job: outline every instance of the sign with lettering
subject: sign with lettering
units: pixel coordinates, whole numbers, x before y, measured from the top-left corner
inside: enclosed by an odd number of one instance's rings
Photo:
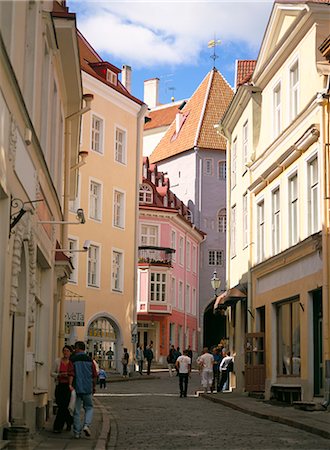
[[[65,300],[65,319],[66,325],[75,326],[84,326],[85,324],[85,301],[83,300]]]

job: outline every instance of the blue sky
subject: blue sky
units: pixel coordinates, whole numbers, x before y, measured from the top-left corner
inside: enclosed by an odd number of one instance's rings
[[[132,94],[143,100],[143,81],[155,77],[160,78],[160,103],[168,103],[173,95],[178,100],[190,97],[205,76],[213,66],[212,54],[213,50],[208,48],[208,42],[215,37],[222,42],[216,49],[217,58],[215,64],[232,87],[234,85],[235,59],[256,59],[268,21],[273,2],[269,0],[249,1],[199,0],[201,1],[185,0],[149,1],[131,0],[71,0],[66,2],[72,12],[77,14],[77,27],[102,58],[121,68],[124,63],[132,66]]]

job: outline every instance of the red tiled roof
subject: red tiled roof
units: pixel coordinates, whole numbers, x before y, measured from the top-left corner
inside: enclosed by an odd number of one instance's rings
[[[176,133],[176,121],[175,119],[149,158],[151,162],[157,162],[163,160],[191,149],[196,146],[200,148],[209,149],[226,149],[226,143],[223,137],[216,133],[214,126],[222,117],[233,96],[233,90],[222,76],[216,69],[212,69],[206,76],[185,106],[181,111],[182,116],[182,125],[178,133]]]
[[[100,75],[95,69],[101,64],[98,63],[104,63],[105,66],[112,66],[115,72],[119,73],[122,71],[114,66],[112,64],[102,60],[102,59],[92,47],[80,32],[78,30],[78,42],[79,46],[80,58],[81,69],[90,75],[97,79],[111,88],[117,91],[133,101],[141,105],[144,102],[131,95],[119,80],[118,81],[117,85],[112,84]]]
[[[180,110],[177,108],[181,105],[177,103],[175,105],[171,105],[171,104],[166,107],[158,109],[152,110],[149,112],[148,116],[151,120],[144,125],[144,130],[147,130],[165,126],[169,126],[175,118],[176,114]]]
[[[250,77],[251,77],[253,72],[256,65],[256,60],[237,60],[236,63],[236,88],[249,81]]]

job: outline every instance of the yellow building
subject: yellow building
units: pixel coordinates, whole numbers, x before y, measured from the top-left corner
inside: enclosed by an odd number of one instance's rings
[[[131,95],[129,91],[130,77],[130,68],[126,66],[123,71],[126,87],[119,80],[118,76],[121,70],[100,58],[83,36],[78,35],[84,92],[93,94],[92,111],[83,117],[81,137],[81,155],[87,156],[86,163],[79,168],[79,178],[78,197],[69,207],[75,212],[80,206],[85,212],[86,222],[83,227],[69,227],[69,241],[74,269],[67,287],[66,318],[66,341],[72,343],[77,339],[86,341],[89,352],[106,368],[121,370],[120,362],[124,347],[127,347],[131,356],[133,351],[132,334],[136,334],[136,279],[137,247],[136,243],[138,206],[137,196],[142,164],[142,134],[146,109],[144,103]]]
[[[327,236],[329,207],[327,198],[329,188],[327,179],[329,150],[329,64],[319,49],[329,33],[330,21],[329,4],[319,1],[293,3],[289,8],[282,2],[275,2],[252,76],[242,81],[231,104],[218,128],[228,138],[228,248],[227,275],[229,288],[246,285],[248,295],[234,298],[229,291],[220,303],[227,308],[227,316],[231,324],[230,341],[231,349],[236,351],[236,367],[237,389],[252,391],[265,391],[266,398],[275,398],[282,401],[307,400],[323,396],[325,383],[329,377],[329,312]]]

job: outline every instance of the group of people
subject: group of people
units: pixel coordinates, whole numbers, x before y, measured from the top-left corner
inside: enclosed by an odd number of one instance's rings
[[[135,360],[138,366],[138,371],[142,376],[143,372],[144,361],[146,360],[147,364],[147,375],[150,375],[151,371],[151,364],[154,357],[153,348],[153,341],[151,341],[149,345],[148,345],[143,349],[142,345],[138,342],[135,354]],[[128,376],[128,372],[129,354],[126,347],[124,349],[123,356],[121,361],[123,366],[123,376],[126,377]]]
[[[227,350],[221,345],[212,349],[212,353],[210,353],[208,348],[204,346],[202,353],[197,359],[197,363],[200,371],[201,379],[201,383],[205,393],[213,393],[214,391],[221,392],[224,390],[229,388],[229,374],[233,369],[233,358]],[[192,352],[189,346],[188,350],[184,350],[182,355],[179,348],[175,349],[176,348],[172,345],[167,359],[170,377],[172,376],[173,366],[177,371],[179,378],[180,397],[186,397],[187,395],[188,382],[191,371],[192,361]]]
[[[94,361],[85,351],[85,343],[81,341],[77,341],[73,347],[65,345],[62,350],[63,356],[55,360],[52,375],[56,381],[55,396],[57,407],[57,412],[53,427],[54,433],[61,433],[66,423],[66,430],[70,431],[73,424],[74,438],[80,439],[82,431],[88,437],[91,435],[90,426],[92,422],[93,414],[93,401],[92,397],[95,392],[96,382],[98,374],[96,365]],[[72,417],[69,411],[69,404],[74,393],[75,395],[75,403]],[[82,405],[85,412],[83,424],[81,423],[80,412]]]

